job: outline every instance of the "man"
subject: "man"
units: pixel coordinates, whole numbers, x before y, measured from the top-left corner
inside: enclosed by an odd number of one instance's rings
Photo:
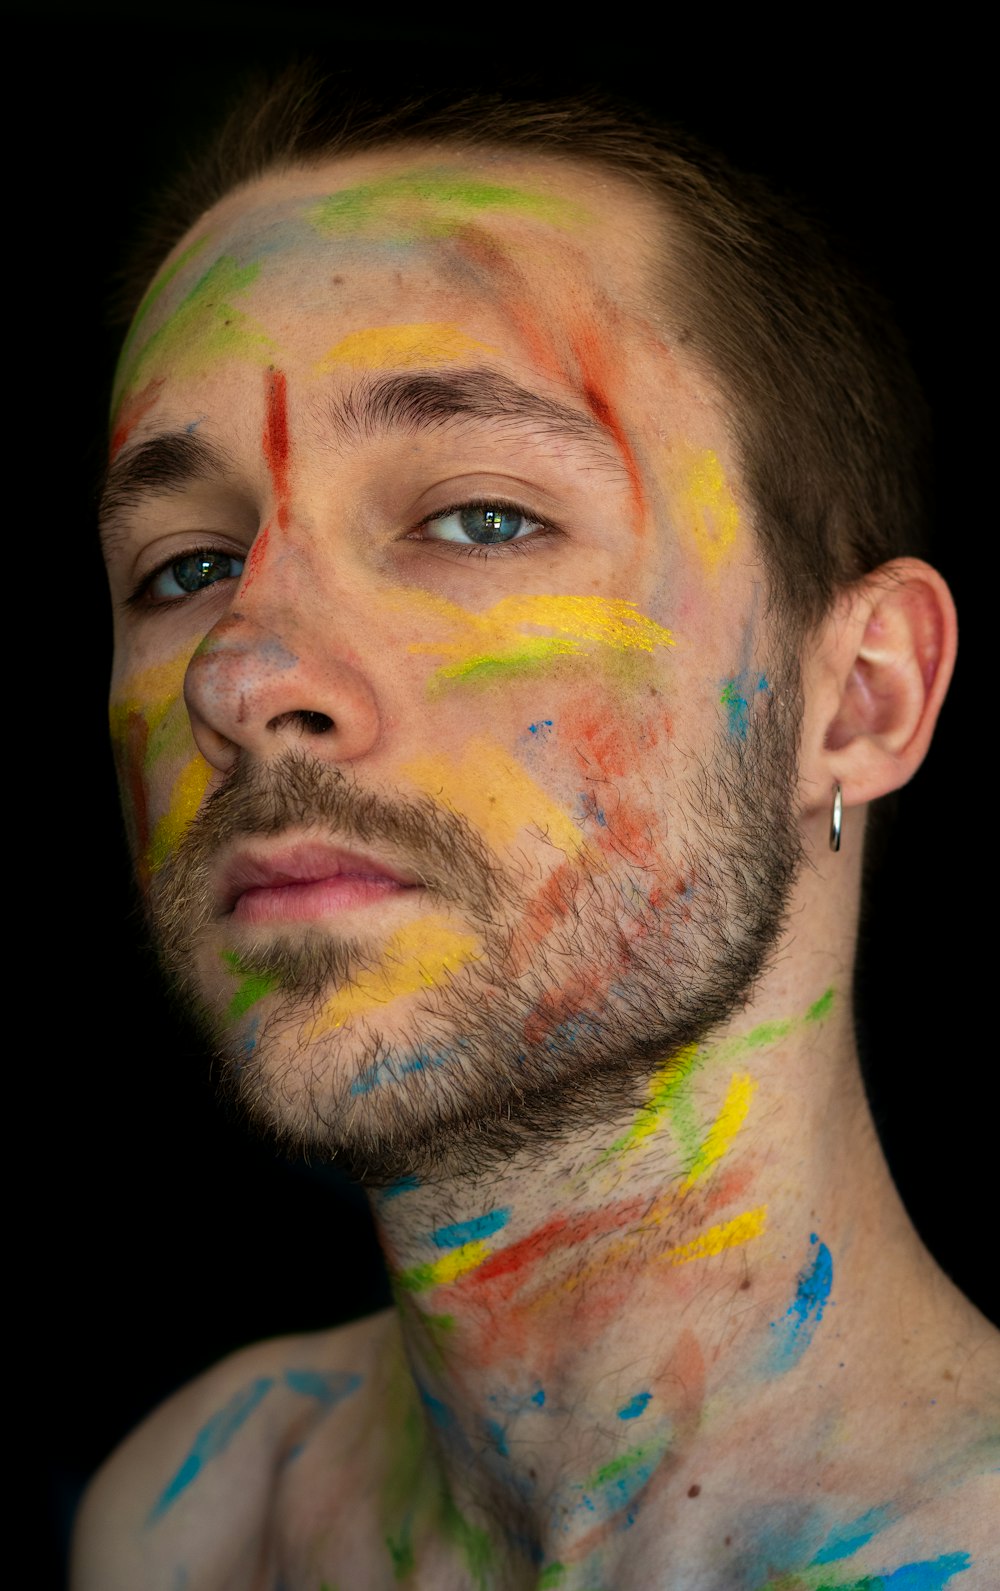
[[[117,620],[112,722],[138,875],[164,964],[211,1032],[233,1096],[282,1143],[333,1158],[369,1188],[397,1302],[393,1311],[335,1332],[266,1343],[236,1354],[176,1396],[125,1443],[90,1488],[76,1536],[77,1586],[718,1588],[987,1587],[996,1584],[997,1337],[930,1261],[897,1201],[869,1116],[855,1058],[850,997],[866,808],[907,781],[925,755],[955,657],[955,614],[944,582],[911,551],[918,430],[906,375],[873,307],[813,235],[751,181],[600,110],[523,111],[493,100],[345,122],[293,82],[230,134],[217,185],[169,216],[118,367],[102,528]]]

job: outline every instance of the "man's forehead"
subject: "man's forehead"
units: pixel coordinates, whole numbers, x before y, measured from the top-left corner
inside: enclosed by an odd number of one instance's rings
[[[297,278],[299,291],[288,307],[327,307],[328,297],[311,305],[310,286],[330,289],[330,270],[341,270],[339,306],[376,276],[390,277],[398,294],[412,292],[443,276],[468,299],[492,297],[490,279],[518,277],[529,292],[571,290],[588,277],[623,300],[646,299],[660,223],[648,201],[620,177],[549,157],[505,158],[481,150],[394,149],[347,156],[314,165],[271,172],[227,195],[201,218],[165,261],[139,309],[128,343],[147,317],[154,325],[182,299],[192,280],[224,256],[227,265],[210,285],[213,294],[261,290],[279,278],[287,295],[290,274]]]

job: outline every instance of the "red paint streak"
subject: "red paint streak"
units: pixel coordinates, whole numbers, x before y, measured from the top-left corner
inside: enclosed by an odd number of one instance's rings
[[[599,989],[597,976],[590,972],[579,974],[545,996],[524,1023],[523,1034],[525,1041],[530,1044],[538,1044],[563,1024],[579,1016],[580,1012],[592,1009],[596,995],[604,993],[603,983]]]
[[[593,416],[612,438],[619,452],[630,481],[635,529],[639,535],[645,532],[645,496],[638,464],[628,437],[617,416],[608,395],[611,375],[610,344],[607,338],[602,342],[594,330],[587,328],[578,334],[573,345],[581,380],[583,396]]]
[[[109,459],[113,461],[138,423],[151,411],[157,402],[164,378],[158,378],[150,382],[139,391],[124,402],[119,410],[109,444]]]
[[[289,515],[288,463],[289,459],[289,439],[287,405],[287,378],[283,371],[268,370],[265,374],[265,423],[262,442],[264,455],[272,477],[275,497],[277,525],[283,529],[287,527]]]
[[[605,1208],[572,1216],[560,1215],[519,1241],[508,1246],[488,1258],[477,1269],[455,1284],[471,1292],[496,1279],[519,1277],[525,1268],[560,1250],[574,1247],[594,1237],[606,1235],[642,1218],[649,1208],[650,1202],[648,1195],[640,1195]],[[509,1296],[513,1289],[500,1289]]]
[[[259,572],[265,557],[269,540],[271,527],[269,522],[259,534],[252,545],[247,561],[239,594],[239,599],[243,598]]]

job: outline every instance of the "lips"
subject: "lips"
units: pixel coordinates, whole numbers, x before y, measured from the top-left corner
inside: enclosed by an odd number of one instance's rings
[[[418,881],[379,859],[315,842],[305,842],[272,851],[244,850],[234,856],[224,871],[220,892],[222,909],[236,921],[250,925],[284,921],[308,921],[336,915],[353,908],[374,904],[418,887]]]

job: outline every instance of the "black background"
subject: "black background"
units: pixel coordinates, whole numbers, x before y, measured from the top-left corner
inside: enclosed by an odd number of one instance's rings
[[[992,1201],[978,1180],[994,1156],[996,1108],[988,879],[996,805],[986,762],[994,742],[992,702],[976,692],[974,652],[985,616],[995,488],[983,460],[976,373],[983,318],[974,299],[982,171],[968,117],[976,96],[965,42],[911,31],[905,39],[838,16],[801,35],[789,26],[737,27],[711,12],[699,20],[629,12],[545,27],[505,8],[452,22],[362,24],[330,7],[203,4],[139,13],[134,6],[48,7],[14,16],[9,88],[23,109],[23,134],[7,150],[11,175],[28,171],[27,226],[8,235],[17,382],[5,439],[19,549],[8,627],[34,650],[9,704],[8,735],[22,731],[9,839],[28,863],[25,899],[38,914],[24,939],[24,990],[13,979],[7,997],[24,1005],[30,1042],[10,1051],[28,1091],[12,1130],[27,1156],[22,1211],[32,1210],[24,1312],[55,1389],[41,1423],[53,1482],[54,1548],[33,1581],[59,1585],[61,1541],[82,1483],[131,1426],[172,1390],[232,1348],[267,1335],[333,1325],[387,1299],[364,1202],[332,1172],[283,1163],[221,1117],[200,1048],[169,1014],[143,946],[120,831],[105,719],[110,617],[94,538],[93,499],[115,344],[102,322],[108,282],[143,197],[196,139],[243,68],[315,47],[373,88],[490,87],[530,71],[552,90],[599,85],[653,107],[799,195],[846,238],[855,256],[893,301],[936,415],[939,510],[935,560],[955,589],[964,636],[958,674],[929,763],[905,794],[884,867],[871,892],[864,931],[861,1031],[870,1090],[890,1165],[917,1226],[946,1271],[988,1312],[996,1306]]]

